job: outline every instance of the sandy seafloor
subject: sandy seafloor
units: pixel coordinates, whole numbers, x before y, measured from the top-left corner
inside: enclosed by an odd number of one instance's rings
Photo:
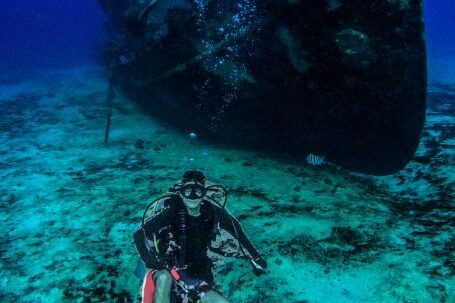
[[[330,164],[317,167],[299,163],[280,156],[208,145],[201,142],[190,144],[186,135],[143,113],[119,91],[116,95],[109,148],[102,145],[105,119],[106,82],[102,71],[94,66],[75,70],[45,72],[27,81],[2,83],[0,87],[0,200],[0,253],[0,302],[138,302],[141,281],[133,274],[138,257],[132,242],[132,233],[139,224],[144,206],[177,181],[184,169],[194,165],[205,168],[210,180],[226,186],[231,194],[227,207],[239,219],[247,233],[268,261],[270,271],[257,279],[246,260],[226,259],[216,269],[219,288],[232,302],[455,302],[455,208],[454,204],[455,86],[438,84],[430,86],[428,119],[418,152],[406,169],[392,176],[378,178],[349,173]]]

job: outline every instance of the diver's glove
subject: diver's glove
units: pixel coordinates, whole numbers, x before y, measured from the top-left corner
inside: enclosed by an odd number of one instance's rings
[[[261,257],[258,257],[250,260],[253,266],[253,271],[256,276],[259,276],[265,273],[266,273],[267,266],[267,262]]]

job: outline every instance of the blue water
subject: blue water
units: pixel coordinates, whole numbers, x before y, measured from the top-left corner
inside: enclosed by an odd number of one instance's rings
[[[429,77],[429,81],[455,83],[455,74],[454,70],[455,64],[455,1],[451,0],[425,0],[425,10],[426,32],[428,57]]]
[[[0,73],[6,73],[21,74],[41,68],[48,68],[71,67],[95,62],[97,48],[101,48],[105,40],[105,34],[103,26],[105,19],[102,11],[98,5],[97,1],[91,0],[73,0],[69,1],[53,0],[30,1],[2,0],[0,4]]]
[[[31,1],[27,0],[1,0],[0,5],[0,74],[11,72],[22,73],[39,68],[69,67],[96,62],[96,50],[100,48],[106,40],[104,29],[105,17],[95,0],[66,1],[52,0]],[[426,31],[428,52],[428,59],[430,70],[440,69],[440,59],[451,60],[455,55],[455,0],[425,0]],[[430,72],[431,77],[435,74]]]
[[[455,56],[455,1],[451,0],[425,0],[425,11],[426,31],[428,55],[429,62],[432,62],[440,57],[451,57]]]

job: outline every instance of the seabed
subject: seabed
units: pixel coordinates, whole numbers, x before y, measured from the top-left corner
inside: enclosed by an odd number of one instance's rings
[[[437,84],[429,86],[429,111],[419,151],[406,169],[390,177],[373,177],[350,173],[334,165],[310,166],[304,162],[296,163],[282,156],[236,150],[198,141],[189,143],[188,137],[156,119],[144,114],[118,90],[115,98],[109,147],[103,145],[107,89],[106,76],[97,66],[72,70],[48,71],[27,81],[0,84],[0,179],[0,247],[1,253],[0,302],[139,302],[141,281],[133,275],[138,256],[132,241],[132,233],[139,224],[145,204],[163,193],[178,180],[184,169],[193,166],[204,167],[211,181],[224,185],[230,193],[227,207],[240,221],[246,232],[268,261],[270,273],[256,278],[246,260],[226,259],[217,263],[216,275],[220,290],[233,302],[291,302],[296,303],[349,302],[455,302],[455,207],[454,203],[455,173],[455,86]]]

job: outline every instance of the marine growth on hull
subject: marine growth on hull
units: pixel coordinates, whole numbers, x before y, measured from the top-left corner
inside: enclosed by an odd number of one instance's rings
[[[333,0],[306,1],[300,0],[203,0],[99,1],[109,17],[107,27],[112,37],[103,55],[111,68],[115,85],[122,87],[143,109],[168,121],[181,129],[195,131],[204,138],[250,149],[272,150],[292,154],[303,158],[310,153],[324,155],[332,162],[352,170],[378,175],[394,173],[404,167],[416,152],[425,117],[426,81],[426,64],[421,1]]]

